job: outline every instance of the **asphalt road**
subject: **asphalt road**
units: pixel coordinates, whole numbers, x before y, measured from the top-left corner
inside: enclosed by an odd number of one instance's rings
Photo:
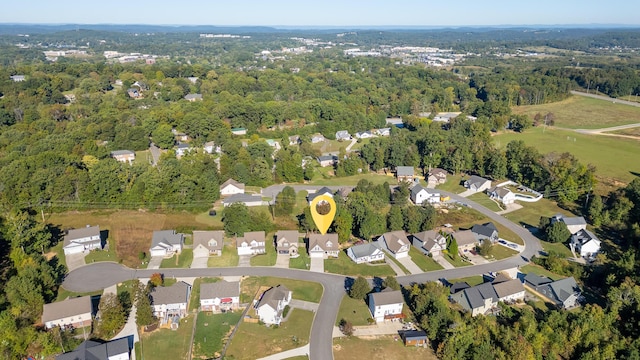
[[[89,292],[102,289],[126,280],[138,278],[148,278],[154,273],[160,271],[167,277],[261,276],[272,276],[310,281],[322,284],[324,291],[311,329],[310,340],[310,360],[332,359],[332,333],[340,303],[345,293],[344,288],[346,277],[341,275],[311,272],[306,270],[288,269],[269,267],[238,267],[228,268],[140,270],[130,269],[116,263],[101,262],[83,266],[70,272],[62,283],[65,289],[76,292]],[[404,285],[438,280],[465,277],[504,270],[528,263],[530,258],[542,250],[539,240],[535,237],[520,224],[516,224],[473,201],[445,191],[440,190],[441,194],[449,196],[453,200],[469,205],[492,220],[510,229],[523,239],[526,249],[518,255],[511,258],[485,264],[452,269],[435,271],[398,277],[398,282]],[[270,196],[281,191],[284,185],[276,185],[263,190],[263,196]],[[296,191],[321,188],[314,186],[295,185]]]
[[[608,97],[609,96],[604,96],[595,94],[576,91],[570,91],[571,94],[574,95],[594,98],[613,102],[614,103],[618,103],[633,106],[640,107],[640,103]]]

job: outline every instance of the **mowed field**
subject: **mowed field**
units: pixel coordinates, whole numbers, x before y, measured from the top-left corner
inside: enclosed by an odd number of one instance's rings
[[[180,232],[187,232],[195,229],[202,230],[212,230],[217,228],[215,219],[209,219],[201,214],[185,212],[166,213],[126,210],[114,210],[112,211],[74,211],[50,215],[47,222],[64,229],[85,227],[87,225],[99,225],[101,230],[107,230],[109,238],[115,241],[116,253],[123,264],[133,268],[139,267],[141,262],[137,255],[141,252],[147,253],[151,243],[152,231],[174,229]]]
[[[567,99],[559,102],[539,105],[521,106],[512,108],[513,114],[524,114],[529,115],[532,120],[537,112],[544,116],[551,111],[555,116],[555,126],[560,127],[574,129],[595,129],[611,127],[636,123],[640,123],[640,107],[636,107],[604,100],[597,99],[580,96],[572,96]]]

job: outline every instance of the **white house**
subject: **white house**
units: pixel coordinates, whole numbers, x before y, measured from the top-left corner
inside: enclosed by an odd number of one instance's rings
[[[297,257],[298,253],[298,248],[299,244],[298,240],[301,234],[296,230],[278,230],[275,235],[275,243],[276,249],[278,254],[287,254],[292,257]]]
[[[257,305],[256,311],[261,321],[268,325],[278,325],[281,323],[284,309],[291,301],[292,292],[282,285],[270,288],[269,290],[265,291]]]
[[[200,305],[201,311],[221,312],[232,311],[239,308],[240,284],[239,282],[234,282],[220,281],[215,283],[202,283],[200,289]]]
[[[338,234],[310,234],[308,240],[308,252],[309,256],[315,258],[319,258],[338,257],[339,249]]]
[[[385,233],[377,239],[378,243],[384,246],[384,247],[393,257],[397,259],[407,257],[410,249],[411,244],[407,237],[405,232],[401,230],[397,231],[393,231]]]
[[[254,232],[245,232],[243,237],[238,237],[236,240],[238,255],[249,255],[264,254],[266,253],[265,240],[265,231],[256,231]]]
[[[224,231],[193,231],[193,254],[194,258],[200,258],[212,256],[221,256],[224,244]]]
[[[487,179],[477,176],[474,175],[464,182],[464,187],[476,192],[480,192],[489,189],[491,186],[491,181]]]
[[[300,136],[298,135],[293,135],[288,137],[289,143],[289,145],[299,145],[300,143]]]
[[[222,152],[221,146],[214,144],[216,143],[212,141],[208,141],[203,145],[203,149],[206,153],[211,154],[215,153],[213,152],[220,153]]]
[[[127,163],[131,165],[135,159],[135,152],[134,152],[130,150],[117,150],[112,152],[111,151],[110,156],[118,161],[123,163]]]
[[[181,143],[176,146],[176,156],[178,159],[193,151],[195,151],[195,148],[191,147],[189,144],[185,143]]]
[[[570,246],[573,251],[578,254],[582,257],[588,259],[593,259],[600,250],[601,245],[601,241],[597,238],[595,234],[586,229],[582,229],[576,233],[571,236]]]
[[[324,136],[322,134],[316,133],[311,136],[311,141],[313,144],[323,142],[326,140]]]
[[[377,129],[376,134],[380,136],[390,136],[390,134],[391,128],[379,128],[381,129]]]
[[[323,187],[313,193],[308,193],[307,198],[309,205],[310,205],[316,197],[323,195],[327,195],[333,198],[334,194],[334,191],[327,187]]]
[[[76,328],[90,326],[92,322],[93,307],[92,305],[91,296],[82,296],[44,305],[43,307],[42,322],[48,330],[49,329],[58,326],[62,328],[70,326]]]
[[[102,248],[102,243],[99,226],[90,226],[88,224],[86,228],[70,229],[64,237],[63,248],[65,255],[81,253],[82,252]]]
[[[347,130],[339,130],[341,131],[337,131],[335,135],[337,141],[344,141],[351,140],[351,136]]]
[[[506,205],[514,203],[516,198],[514,193],[508,189],[501,187],[493,187],[489,189],[488,188],[487,193],[491,199],[502,202],[505,206]]]
[[[373,319],[377,322],[383,322],[386,320],[390,320],[403,317],[402,313],[404,302],[402,292],[399,290],[394,291],[388,288],[380,292],[368,294],[369,300],[369,309]]]
[[[99,342],[92,340],[87,340],[83,342],[73,351],[56,356],[55,360],[79,360],[83,359],[108,360],[130,360],[130,348],[128,338],[125,337],[109,341],[105,343]]]
[[[326,167],[335,165],[338,161],[338,157],[334,155],[322,155],[317,158],[317,160],[321,167]]]
[[[202,101],[203,99],[203,98],[202,94],[197,94],[188,94],[184,97],[185,99],[186,100],[192,102],[198,101]]]
[[[372,131],[367,130],[369,131],[357,132],[354,136],[358,139],[366,139],[371,138],[375,135],[372,132]]]
[[[363,244],[351,246],[346,252],[349,257],[357,264],[374,262],[375,261],[384,261],[384,253],[378,247],[371,243],[363,243]]]
[[[433,230],[429,230],[418,233],[412,235],[413,240],[411,244],[423,253],[423,254],[428,255],[437,256],[441,254],[443,250],[445,250],[447,246],[447,239],[441,234]]]
[[[163,230],[161,231],[153,231],[152,242],[149,253],[151,257],[156,256],[170,257],[177,253],[181,253],[184,242],[183,234],[174,232],[176,230]]]
[[[432,204],[440,203],[440,193],[434,190],[426,188],[419,184],[417,184],[411,188],[410,197],[413,202],[417,205],[421,205],[425,203]]]
[[[447,175],[448,175],[447,171],[439,168],[434,168],[429,171],[427,178],[427,182],[429,186],[434,187],[437,185],[446,183]]]
[[[247,133],[247,129],[245,128],[239,127],[241,128],[232,128],[231,131],[233,135],[246,135]]]
[[[238,194],[244,194],[245,190],[245,184],[239,182],[234,180],[235,179],[230,178],[222,184],[220,186],[220,192],[221,196],[228,196]]]
[[[396,175],[398,182],[403,182],[401,181],[412,183],[414,180],[414,167],[412,166],[397,166],[396,169]]]
[[[181,318],[187,315],[188,312],[187,307],[191,290],[191,286],[185,282],[179,281],[168,287],[155,287],[150,294],[153,311],[154,316],[161,320],[162,324],[169,322],[172,317],[177,317]]]

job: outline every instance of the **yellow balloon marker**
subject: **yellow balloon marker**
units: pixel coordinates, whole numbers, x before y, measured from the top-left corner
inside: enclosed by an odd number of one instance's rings
[[[336,212],[336,205],[334,199],[330,195],[324,194],[314,198],[311,203],[310,208],[312,218],[318,229],[322,235],[326,234],[326,233],[332,222],[335,216]]]

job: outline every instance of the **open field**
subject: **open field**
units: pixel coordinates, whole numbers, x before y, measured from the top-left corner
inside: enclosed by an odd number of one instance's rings
[[[366,303],[363,299],[354,299],[345,294],[342,299],[339,310],[337,316],[336,323],[336,327],[340,322],[342,318],[350,322],[355,326],[365,325],[369,325],[368,320],[372,316]]]
[[[348,185],[355,186],[360,180],[365,179],[375,184],[384,184],[382,183],[387,182],[391,185],[397,184],[395,177],[384,175],[380,175],[373,173],[366,173],[368,174],[363,174],[345,177],[335,177],[323,178],[320,176],[316,176],[313,181],[310,181],[309,184],[312,185],[333,186]]]
[[[510,132],[494,136],[494,141],[498,147],[504,148],[511,140],[523,140],[527,145],[535,147],[543,154],[551,152],[569,152],[585,164],[593,164],[596,168],[596,176],[601,183],[598,187],[609,186],[618,187],[635,179],[633,173],[640,173],[640,161],[637,161],[637,155],[640,151],[640,141],[632,139],[619,138],[608,136],[583,134],[571,131],[548,128],[543,132],[543,127],[538,127],[527,130],[523,133],[516,133]]]
[[[508,219],[517,224],[525,225],[528,227],[538,227],[539,225],[540,217],[544,216],[546,217],[550,217],[558,213],[569,216],[575,216],[568,211],[558,207],[555,201],[549,200],[544,198],[534,203],[520,203],[523,207],[520,209],[504,215]]]
[[[208,359],[214,358],[216,353],[221,353],[225,340],[232,329],[237,324],[241,317],[242,312],[229,312],[221,314],[213,314],[202,312],[198,314],[196,325],[196,329],[194,337],[193,352],[193,357],[197,359],[202,358]]]
[[[540,242],[544,250],[548,252],[554,252],[564,257],[573,257],[573,255],[567,245],[563,243],[552,243],[544,241]]]
[[[254,298],[258,290],[262,286],[276,286],[280,284],[283,285],[292,291],[292,298],[295,299],[319,303],[322,296],[323,290],[322,285],[318,283],[274,277],[251,277],[244,279],[241,283],[241,303],[247,302]]]
[[[334,339],[333,356],[335,360],[367,359],[370,360],[395,360],[416,359],[437,360],[437,358],[430,348],[414,347],[405,347],[400,339],[398,335],[386,335],[380,336],[357,337],[357,336],[338,338]]]
[[[141,333],[141,346],[144,359],[165,360],[178,360],[182,359],[186,360],[189,349],[191,345],[191,337],[193,329],[193,316],[188,316],[180,321],[179,327],[176,331],[165,328],[157,330],[150,333]]]
[[[441,265],[440,265],[430,257],[423,254],[417,249],[413,246],[410,247],[409,255],[414,263],[424,272],[430,271],[439,270],[443,269]]]
[[[629,124],[640,122],[640,108],[635,107],[623,104],[616,104],[611,101],[604,100],[580,96],[572,96],[567,99],[559,102],[537,105],[515,107],[511,108],[514,114],[527,114],[532,120],[536,113],[540,113],[543,116],[550,112],[555,115],[555,126],[576,129],[596,129]]]
[[[608,132],[605,133],[617,134],[631,136],[635,136],[639,138],[640,141],[640,127],[635,127],[637,128],[632,128],[614,131]]]
[[[339,152],[341,148],[346,150],[346,148],[352,141],[346,141],[330,140],[328,139],[323,142],[312,144],[312,148],[319,150],[323,153],[332,152]]]
[[[266,327],[257,323],[253,323],[243,322],[239,327],[227,350],[226,357],[236,359],[255,359],[299,347],[309,343],[310,328],[314,317],[314,312],[297,309],[292,309],[287,321],[283,322],[277,327]]]
[[[355,276],[374,277],[376,276],[381,277],[385,277],[389,275],[394,276],[395,273],[388,264],[376,264],[372,265],[364,264],[356,264],[348,257],[344,251],[339,251],[339,258],[332,258],[324,260],[325,271],[332,273]]]

